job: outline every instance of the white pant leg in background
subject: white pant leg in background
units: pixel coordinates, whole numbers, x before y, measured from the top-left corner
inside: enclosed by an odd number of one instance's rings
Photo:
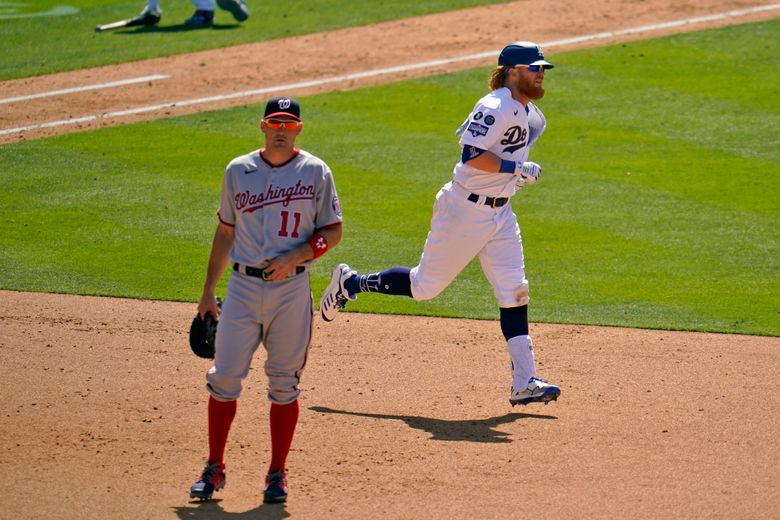
[[[215,10],[215,5],[213,0],[192,0],[193,5],[195,6],[196,10],[200,10],[213,11]]]

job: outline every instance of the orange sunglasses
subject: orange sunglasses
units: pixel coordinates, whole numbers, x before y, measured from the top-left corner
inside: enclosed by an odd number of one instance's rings
[[[282,120],[278,120],[272,119],[270,120],[264,120],[267,126],[272,130],[291,130],[299,128],[302,126],[302,122],[296,121]]]

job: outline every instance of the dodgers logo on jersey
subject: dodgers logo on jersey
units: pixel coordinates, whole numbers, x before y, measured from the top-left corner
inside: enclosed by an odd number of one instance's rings
[[[527,136],[527,129],[516,126],[512,126],[504,133],[505,139],[500,140],[500,144],[509,146],[504,147],[503,152],[513,153],[518,150],[526,146]]]

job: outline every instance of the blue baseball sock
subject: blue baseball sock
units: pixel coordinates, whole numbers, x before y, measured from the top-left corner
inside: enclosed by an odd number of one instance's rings
[[[353,276],[344,282],[344,286],[348,292],[352,295],[363,292],[373,292],[385,294],[406,296],[411,297],[411,282],[409,274],[411,269],[407,267],[394,267],[387,270],[370,274]]]
[[[528,316],[527,305],[508,308],[500,308],[500,324],[503,335],[507,341],[512,338],[518,336],[527,336],[529,333]]]

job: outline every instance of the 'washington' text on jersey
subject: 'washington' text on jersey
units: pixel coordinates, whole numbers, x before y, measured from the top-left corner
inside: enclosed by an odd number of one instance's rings
[[[299,180],[295,186],[281,187],[276,187],[271,183],[264,193],[256,194],[252,193],[248,190],[235,195],[235,208],[246,213],[255,211],[262,208],[267,205],[279,203],[286,207],[293,200],[311,200],[314,196],[314,185],[302,185]]]

